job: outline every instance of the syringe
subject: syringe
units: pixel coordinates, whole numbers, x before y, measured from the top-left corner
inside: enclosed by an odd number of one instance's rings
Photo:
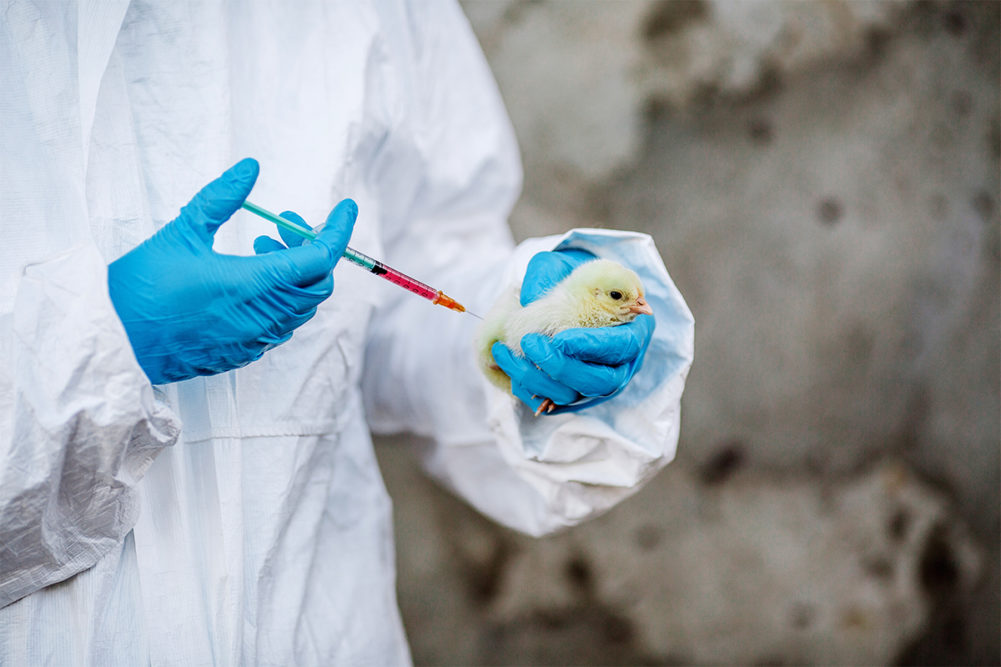
[[[342,257],[374,274],[383,278],[437,304],[459,312],[466,312],[475,317],[480,317],[469,311],[461,304],[441,291],[436,289],[347,246]],[[316,238],[317,232],[281,217],[249,201],[243,201],[242,208],[305,238],[312,240]]]

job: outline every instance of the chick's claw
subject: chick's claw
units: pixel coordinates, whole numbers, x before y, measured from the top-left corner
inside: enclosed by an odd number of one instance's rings
[[[550,399],[546,398],[542,402],[535,411],[535,415],[536,417],[540,416],[543,412],[550,413],[554,410],[556,406]]]

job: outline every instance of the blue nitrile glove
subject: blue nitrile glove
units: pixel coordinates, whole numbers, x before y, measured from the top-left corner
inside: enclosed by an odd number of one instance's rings
[[[277,229],[284,244],[268,236],[264,235],[257,237],[254,242],[254,249],[256,254],[260,255],[279,250],[300,246],[306,241],[305,237],[295,233],[282,227],[278,227]],[[279,216],[296,223],[300,226],[307,229],[313,229],[303,218],[293,211],[283,211]]]
[[[516,357],[503,343],[495,343],[491,349],[495,361],[511,379],[513,394],[535,411],[546,397],[558,405],[553,413],[579,410],[607,400],[621,391],[641,366],[647,348],[652,338],[655,322],[652,316],[640,314],[633,322],[613,327],[568,329],[550,338],[541,334],[528,334],[522,338],[521,345],[525,358]],[[579,265],[595,257],[590,252],[576,249],[537,253],[528,264],[519,299],[523,306],[535,300],[564,279]]]
[[[256,160],[244,159],[201,190],[171,223],[108,267],[109,293],[141,366],[153,384],[183,380],[199,375],[211,375],[244,366],[291,337],[292,331],[313,317],[317,306],[333,292],[332,270],[348,242],[358,210],[353,200],[343,200],[331,213],[324,228],[315,241],[302,246],[260,256],[247,257],[218,254],[212,248],[215,231],[238,210],[255,183],[259,168]]]

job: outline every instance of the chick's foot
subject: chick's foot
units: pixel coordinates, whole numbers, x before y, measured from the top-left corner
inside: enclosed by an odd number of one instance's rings
[[[550,399],[546,398],[538,407],[535,412],[535,416],[540,416],[544,412],[551,413],[556,406]]]

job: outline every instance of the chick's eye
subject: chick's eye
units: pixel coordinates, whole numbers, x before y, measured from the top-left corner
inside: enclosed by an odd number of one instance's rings
[[[611,291],[609,294],[612,299],[618,300],[622,298],[622,293],[618,291]]]

